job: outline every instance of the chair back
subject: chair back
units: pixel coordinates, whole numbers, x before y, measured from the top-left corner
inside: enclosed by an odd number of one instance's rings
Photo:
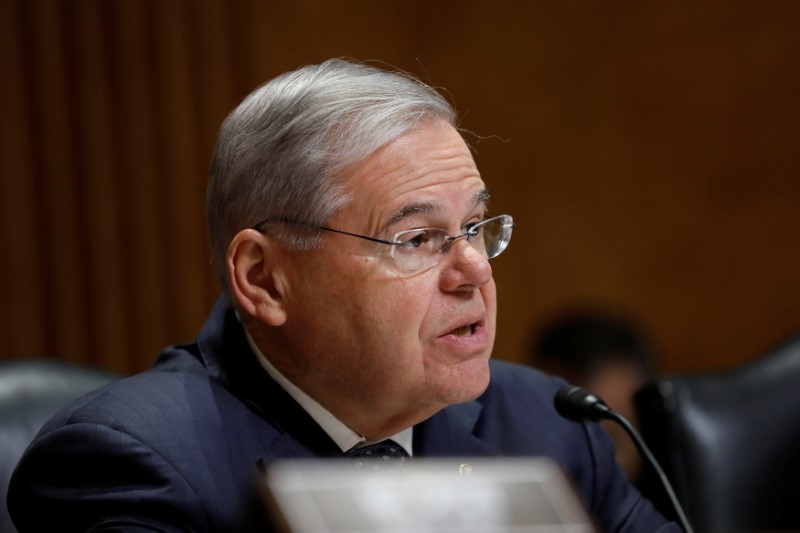
[[[699,531],[777,531],[800,530],[800,513],[797,485],[800,474],[800,334],[756,361],[727,372],[698,375],[673,376],[653,382],[637,394],[636,403],[643,437],[662,466],[695,529]],[[651,472],[644,475],[642,491],[666,514],[672,514],[660,487]]]
[[[119,377],[110,373],[78,364],[55,360],[38,358],[0,362],[0,510],[0,533],[15,532],[6,505],[8,486],[13,470],[23,453],[38,431],[51,416],[78,397]]]

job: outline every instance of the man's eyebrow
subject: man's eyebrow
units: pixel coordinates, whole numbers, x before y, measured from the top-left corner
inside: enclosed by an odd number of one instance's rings
[[[487,204],[490,198],[490,194],[487,189],[482,189],[475,193],[474,197],[475,205]]]
[[[400,222],[411,215],[441,211],[442,207],[439,203],[432,201],[427,201],[423,202],[413,203],[403,207],[390,216],[385,225],[386,229]],[[474,194],[474,202],[475,206],[484,205],[489,201],[490,195],[487,189],[481,189]]]
[[[441,210],[442,208],[439,203],[431,201],[427,201],[423,202],[413,203],[403,207],[390,216],[385,226],[387,229],[400,222],[404,219],[412,215],[423,213],[427,213]]]

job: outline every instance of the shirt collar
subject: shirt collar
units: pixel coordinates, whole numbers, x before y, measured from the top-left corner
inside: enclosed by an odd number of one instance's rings
[[[358,434],[350,428],[324,407],[284,376],[266,357],[253,340],[246,327],[242,324],[248,343],[264,370],[304,409],[331,438],[344,453],[352,448],[370,444],[366,438]],[[402,447],[412,457],[413,425],[388,438]]]

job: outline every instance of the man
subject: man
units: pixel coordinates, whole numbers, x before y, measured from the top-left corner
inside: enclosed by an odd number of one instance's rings
[[[551,456],[570,474],[599,524],[607,531],[653,531],[672,528],[628,484],[613,459],[613,448],[602,430],[560,420],[551,405],[559,383],[533,370],[489,361],[495,333],[496,295],[489,259],[503,252],[511,235],[512,217],[487,215],[488,193],[468,149],[455,128],[455,112],[433,89],[409,77],[345,61],[334,60],[280,76],[251,94],[223,123],[214,157],[208,193],[208,210],[213,259],[227,296],[213,310],[196,343],[166,349],[151,370],[92,393],[55,417],[40,433],[17,468],[8,501],[20,531],[95,529],[229,531],[254,528],[258,511],[257,466],[288,457],[342,457],[346,451],[389,438],[411,456]]]

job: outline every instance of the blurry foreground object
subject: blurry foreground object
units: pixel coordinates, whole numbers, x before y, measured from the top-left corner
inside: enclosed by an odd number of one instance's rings
[[[40,428],[53,415],[72,401],[86,393],[114,380],[117,376],[89,367],[57,360],[39,358],[11,361],[0,363],[0,500],[2,507],[0,514],[0,533],[16,531],[10,520],[6,507],[6,497],[10,477],[19,459]]]
[[[698,531],[800,531],[800,514],[797,510],[797,481],[800,474],[800,334],[758,360],[729,372],[686,376],[675,376],[659,380],[642,390],[636,397],[642,435],[663,467],[688,516]],[[659,488],[643,477],[642,490],[668,516],[670,509],[659,501]]]
[[[273,514],[273,524],[280,530],[288,532],[409,532],[414,531],[466,533],[475,532],[549,531],[582,533],[595,531],[589,517],[563,473],[553,461],[544,458],[478,459],[415,459],[387,476],[368,470],[355,470],[349,461],[285,460],[270,465],[267,477],[269,506]]]

